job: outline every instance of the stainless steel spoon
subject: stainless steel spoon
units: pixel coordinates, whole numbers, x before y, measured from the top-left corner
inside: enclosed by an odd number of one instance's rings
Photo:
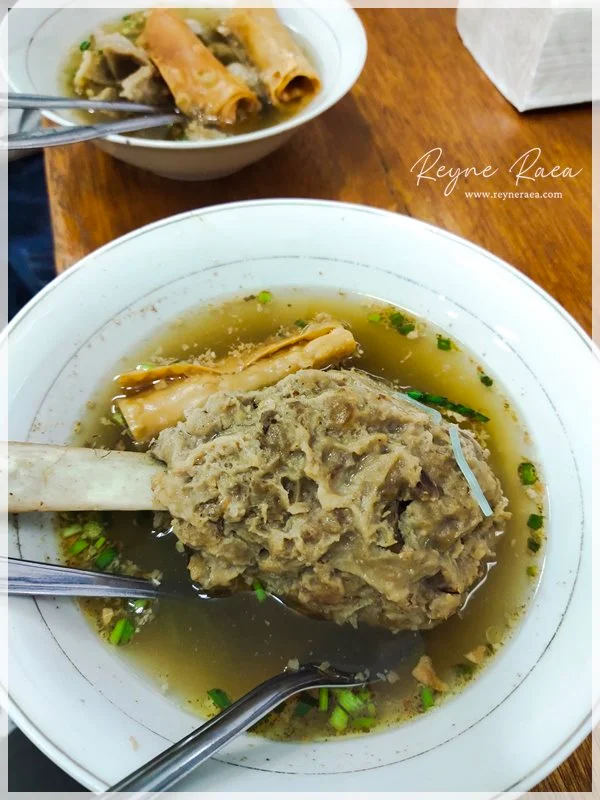
[[[42,129],[33,132],[12,134],[5,140],[0,143],[6,146],[8,150],[21,149],[34,149],[46,147],[61,146],[101,138],[115,134],[125,134],[164,126],[181,120],[181,115],[173,113],[138,117],[101,124],[64,127],[59,129]]]
[[[425,650],[420,632],[407,631],[394,634],[388,630],[371,627],[364,628],[361,636],[348,639],[341,625],[321,620],[321,635],[312,645],[314,658],[322,665],[305,664],[297,671],[287,671],[271,678],[256,687],[225,710],[112,787],[108,794],[125,791],[139,793],[139,798],[145,800],[170,788],[207,760],[236,737],[256,724],[281,703],[299,692],[320,687],[353,687],[380,680],[392,669],[401,680],[407,678]],[[61,566],[9,558],[0,560],[0,587],[11,594],[30,595],[148,598],[179,594],[179,590],[140,579],[104,573],[98,573]],[[6,581],[3,576],[5,564],[9,573]],[[284,606],[289,613],[298,614],[296,610]]]
[[[129,800],[147,800],[169,789],[242,733],[248,730],[281,703],[299,692],[320,687],[356,687],[382,679],[383,674],[390,670],[412,670],[423,653],[423,640],[418,632],[403,632],[391,637],[385,636],[385,646],[374,650],[369,649],[362,652],[359,671],[353,657],[348,660],[338,657],[327,669],[313,664],[304,665],[297,671],[287,671],[269,679],[253,689],[215,717],[113,786],[104,796],[109,797],[118,792],[134,792]]]
[[[94,597],[113,597],[142,599],[178,595],[177,590],[163,584],[157,585],[148,580],[106,573],[89,571],[63,566],[29,561],[21,559],[0,557],[0,590],[11,595]]]

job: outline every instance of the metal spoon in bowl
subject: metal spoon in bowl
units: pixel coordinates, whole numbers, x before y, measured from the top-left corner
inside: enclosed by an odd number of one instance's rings
[[[343,627],[332,622],[319,621],[323,635],[311,645],[316,663],[306,664],[296,671],[286,671],[269,679],[250,691],[231,706],[112,787],[109,792],[138,792],[145,800],[170,788],[207,760],[236,737],[253,726],[285,700],[302,691],[323,687],[353,687],[380,680],[392,669],[400,679],[407,679],[424,651],[423,640],[419,632],[406,631],[395,634],[381,628],[364,628],[360,637],[349,637]],[[178,594],[177,590],[140,579],[14,559],[3,559],[1,563],[8,563],[8,580],[3,588],[7,588],[10,594],[33,595],[151,598]],[[287,612],[298,614],[294,610],[284,606]]]
[[[394,635],[387,631],[371,629],[375,634],[382,633],[377,647],[365,647],[361,638],[356,637],[356,651],[341,654],[332,648],[330,665],[305,664],[296,671],[286,671],[260,684],[215,717],[113,786],[108,793],[137,792],[130,797],[146,800],[168,790],[239,735],[253,726],[281,703],[301,691],[324,687],[355,687],[378,681],[390,670],[408,676],[425,650],[420,632],[401,632]]]

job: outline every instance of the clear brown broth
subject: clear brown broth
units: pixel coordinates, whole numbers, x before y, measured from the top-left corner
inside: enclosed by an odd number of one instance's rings
[[[518,478],[518,463],[533,456],[531,444],[496,375],[491,389],[481,383],[481,367],[459,341],[450,353],[437,348],[438,329],[419,320],[420,338],[410,339],[389,328],[368,321],[368,315],[383,305],[367,298],[345,294],[291,290],[278,292],[266,306],[251,300],[235,300],[213,305],[180,319],[114,366],[113,375],[160,356],[186,360],[210,350],[221,356],[238,342],[260,342],[278,330],[325,310],[350,326],[362,350],[349,364],[391,381],[448,397],[484,412],[491,420],[485,424],[492,465],[501,480],[513,517],[498,544],[497,562],[461,612],[442,625],[424,634],[426,651],[440,676],[457,692],[468,678],[455,665],[467,663],[465,654],[490,641],[495,645],[487,650],[490,656],[508,639],[525,608],[536,583],[526,568],[541,562],[540,554],[534,557],[527,547],[529,514],[544,511],[539,503],[530,498]],[[124,556],[146,570],[161,569],[165,578],[189,589],[187,601],[160,600],[155,620],[145,626],[121,652],[186,707],[206,716],[216,712],[206,692],[219,687],[235,699],[266,678],[284,669],[290,659],[311,660],[322,651],[322,622],[291,614],[272,598],[260,604],[252,593],[202,602],[189,587],[185,556],[177,551],[173,535],[160,538],[153,535],[150,514],[144,522],[139,515],[113,513],[107,536],[120,543]],[[405,673],[397,684],[380,683],[373,687],[380,726],[400,722],[422,711],[417,682]],[[73,441],[112,448],[120,434],[116,427],[99,424],[100,418],[109,416],[115,385],[109,379],[103,383]],[[322,738],[331,735],[326,715],[315,710],[300,719],[293,716],[291,706],[260,727],[263,734],[285,739]],[[82,606],[92,621],[98,621],[103,601],[83,601]],[[344,637],[361,637],[361,630],[347,626]]]

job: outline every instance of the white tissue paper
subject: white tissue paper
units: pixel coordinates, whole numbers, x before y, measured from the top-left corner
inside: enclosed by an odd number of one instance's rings
[[[484,71],[502,93],[519,111],[584,102],[597,98],[592,98],[592,8],[572,8],[555,4],[546,8],[475,8],[460,0],[457,15],[457,28],[464,44]]]

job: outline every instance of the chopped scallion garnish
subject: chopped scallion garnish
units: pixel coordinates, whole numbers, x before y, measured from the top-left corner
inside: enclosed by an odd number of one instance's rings
[[[299,319],[295,321],[294,325],[299,328],[302,329],[306,327],[307,326],[307,322],[303,319]]]
[[[375,312],[368,314],[367,320],[372,323],[377,324],[381,322],[382,318],[382,317],[381,313]]]
[[[336,705],[329,718],[330,725],[338,732],[343,732],[347,728],[349,720],[349,715],[340,705]]]
[[[91,47],[91,41],[89,40],[85,40],[80,43],[79,49],[83,52],[87,50]]]
[[[350,714],[355,714],[362,710],[364,706],[364,702],[349,689],[335,689],[333,691],[338,703],[344,710]]]
[[[451,339],[440,336],[442,335],[437,335],[437,349],[445,351],[450,351],[452,348],[452,343]]]
[[[526,572],[529,577],[536,577],[538,573],[538,567],[534,565],[530,565],[526,568]]]
[[[543,526],[544,519],[542,515],[536,514],[531,514],[527,521],[527,526],[531,529],[536,531],[541,529]]]
[[[93,564],[99,569],[104,569],[108,567],[115,559],[118,555],[118,552],[115,548],[109,547],[98,555]]]
[[[84,524],[83,528],[83,532],[84,536],[91,540],[95,540],[99,538],[103,532],[103,528],[102,524],[96,521],[89,521]]]
[[[320,711],[327,711],[329,706],[329,692],[327,688],[323,687],[319,689],[318,707]]]
[[[252,587],[257,598],[259,602],[263,602],[267,597],[267,593],[262,584],[258,579],[255,579],[252,584]]]
[[[273,298],[272,293],[268,291],[264,290],[258,293],[256,300],[260,303],[264,305],[270,303]]]
[[[530,462],[522,462],[518,468],[519,477],[523,485],[534,485],[537,481],[537,472],[535,466]]]
[[[232,702],[226,692],[222,690],[217,688],[208,691],[207,693],[216,706],[222,710],[226,709],[230,706]]]
[[[389,314],[389,322],[394,329],[402,335],[406,335],[414,330],[415,330],[415,324],[409,320],[399,311],[394,311]]]
[[[482,374],[481,376],[480,374],[480,379],[481,383],[487,387],[491,387],[493,385],[494,381],[488,375],[484,374]]]
[[[110,635],[110,642],[114,645],[123,645],[129,642],[135,631],[135,627],[131,621],[127,618],[121,618],[115,625]]]
[[[434,697],[432,691],[429,687],[422,686],[420,692],[422,705],[424,710],[428,710],[430,708],[434,705]]]
[[[73,555],[79,555],[87,548],[89,543],[86,539],[80,538],[72,544],[70,548],[69,547],[69,552]]]
[[[61,530],[61,536],[64,538],[69,538],[81,533],[83,530],[83,526],[79,524],[72,524]]]
[[[313,707],[301,700],[298,700],[296,705],[294,709],[293,716],[299,718],[303,717],[312,710]]]
[[[541,547],[541,543],[536,539],[530,536],[527,541],[527,545],[529,550],[534,553],[538,552]]]
[[[122,415],[118,410],[114,410],[111,415],[112,420],[120,427],[125,428],[127,427],[125,420]]]
[[[462,404],[451,401],[446,397],[416,390],[410,390],[405,393],[413,399],[423,403],[434,405],[453,411],[475,421],[482,422],[488,422],[490,418],[482,413]]]
[[[94,543],[94,547],[98,550],[107,542],[106,537],[102,536],[101,535]]]

